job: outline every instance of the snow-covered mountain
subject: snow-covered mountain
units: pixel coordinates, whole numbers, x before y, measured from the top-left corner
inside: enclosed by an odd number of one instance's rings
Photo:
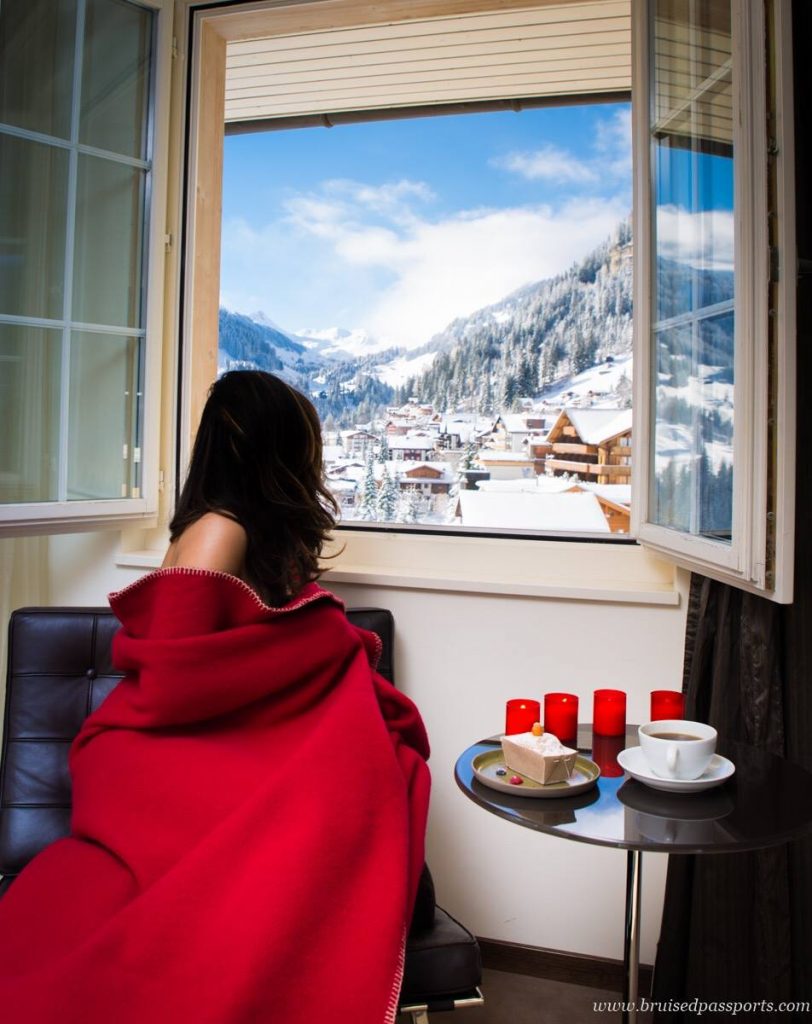
[[[466,402],[483,410],[509,411],[520,397],[536,397],[594,366],[605,365],[608,357],[614,358],[630,354],[632,335],[632,242],[629,222],[622,222],[613,235],[566,272],[521,288],[497,303],[455,320],[417,352],[437,353],[430,366],[406,383],[404,391],[438,407],[452,407]]]
[[[294,337],[307,348],[328,358],[339,359],[347,359],[362,358],[370,354],[383,351],[386,347],[365,330],[359,328],[352,330],[339,327],[331,327],[324,329],[303,329],[295,333]]]
[[[627,375],[608,371],[607,357],[615,357],[627,370],[631,341],[631,241],[629,223],[623,222],[612,237],[564,274],[526,286],[494,304],[454,321],[419,350],[383,349],[381,341],[362,328],[327,327],[292,331],[277,324],[264,310],[248,316],[221,310],[220,345],[222,367],[254,365],[281,373],[316,399],[321,415],[331,414],[343,420],[366,419],[376,405],[415,396],[442,409],[468,404],[484,412],[510,411],[519,396],[553,396],[554,391],[580,390],[584,381],[572,381],[593,367],[605,388],[585,388],[608,393],[610,401],[625,397],[618,392],[628,385]]]

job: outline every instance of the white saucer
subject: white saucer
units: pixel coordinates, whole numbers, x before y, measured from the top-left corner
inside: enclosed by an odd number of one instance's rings
[[[639,746],[625,748],[617,756],[617,761],[628,775],[646,785],[659,790],[674,792],[694,792],[708,789],[720,785],[734,774],[735,766],[730,760],[718,754],[714,754],[707,769],[699,778],[691,780],[680,780],[663,778],[653,773],[645,759]]]

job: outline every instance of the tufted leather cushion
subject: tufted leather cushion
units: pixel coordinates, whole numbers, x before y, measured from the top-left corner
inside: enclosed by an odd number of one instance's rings
[[[471,933],[445,911],[437,906],[430,926],[423,929],[412,929],[407,943],[405,967],[400,1002],[432,1002],[435,1009],[442,1009],[441,1003],[446,999],[450,1003],[454,997],[468,994],[480,983],[482,967],[479,946]]]
[[[7,694],[0,779],[0,875],[15,876],[44,846],[69,833],[71,786],[67,763],[69,747],[86,716],[100,705],[122,676],[110,664],[111,639],[120,624],[108,608],[23,608],[12,613],[9,630]],[[393,680],[393,617],[387,609],[364,608],[347,610],[352,623],[377,633],[383,642],[379,670],[388,679]]]

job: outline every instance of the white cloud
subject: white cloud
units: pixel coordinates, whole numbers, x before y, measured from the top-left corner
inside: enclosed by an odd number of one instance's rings
[[[609,119],[604,118],[597,121],[594,147],[603,171],[615,178],[631,179],[632,169],[632,131],[631,108],[627,107],[616,111]]]
[[[628,210],[626,197],[573,199],[557,207],[546,205],[470,209],[431,218],[422,207],[434,197],[423,183],[402,181],[378,185],[334,179],[309,192],[288,197],[283,218],[259,228],[242,220],[224,223],[223,302],[246,312],[262,309],[283,326],[322,326],[363,327],[383,342],[411,348],[422,344],[452,320],[499,300],[522,285],[560,273],[611,234]]]
[[[545,207],[490,211],[471,218],[457,218],[433,224],[422,223],[412,237],[401,240],[394,254],[400,274],[372,309],[368,324],[373,333],[390,335],[398,344],[417,345],[448,324],[454,317],[465,315],[496,301],[526,283],[552,276],[563,270],[608,235],[626,211],[619,204],[577,201],[557,212]]]
[[[501,298],[522,285],[559,273],[607,236],[627,212],[623,200],[578,199],[556,209],[546,206],[470,210],[432,221],[411,212],[408,219],[399,214],[384,225],[364,223],[362,212],[345,199],[351,190],[344,188],[345,198],[329,200],[311,195],[293,197],[288,204],[289,222],[296,232],[329,240],[334,258],[349,269],[386,273],[388,280],[371,295],[362,325],[387,343],[413,347],[423,343],[457,316],[466,315]],[[362,203],[367,190],[360,185],[354,192]]]
[[[571,153],[553,145],[547,145],[538,150],[527,152],[513,152],[492,161],[494,165],[518,174],[529,180],[543,180],[551,182],[567,184],[572,183],[590,183],[599,180],[596,172],[585,162],[578,159]]]
[[[656,227],[659,254],[667,258],[698,269],[732,271],[734,267],[734,218],[732,210],[711,210],[692,212],[676,205],[665,205],[657,209]]]
[[[515,151],[491,161],[492,165],[517,174],[528,180],[541,180],[560,185],[600,185],[608,181],[631,181],[632,167],[631,108],[625,107],[613,112],[611,116],[596,119],[589,157],[578,158],[571,152],[551,144],[526,152]]]

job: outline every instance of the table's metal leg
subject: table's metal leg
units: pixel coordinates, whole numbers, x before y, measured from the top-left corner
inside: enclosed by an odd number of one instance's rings
[[[636,1024],[637,1015],[639,960],[640,919],[642,851],[628,851],[627,856],[626,899],[624,957],[624,993],[623,998],[626,1005],[622,1016],[623,1024]]]

